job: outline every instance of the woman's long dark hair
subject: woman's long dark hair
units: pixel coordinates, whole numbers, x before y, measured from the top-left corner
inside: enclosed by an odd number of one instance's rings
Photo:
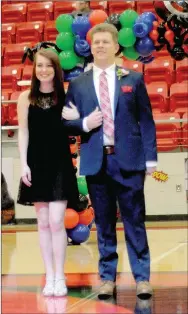
[[[31,89],[29,95],[29,99],[31,103],[31,104],[35,105],[38,98],[40,94],[39,95],[40,81],[37,79],[36,74],[36,66],[37,56],[42,56],[50,60],[52,63],[54,70],[55,73],[53,82],[54,84],[54,104],[61,103],[63,103],[64,106],[65,94],[63,83],[63,72],[60,65],[59,59],[56,53],[50,50],[44,49],[40,49],[36,54],[34,59],[33,70],[31,81]]]

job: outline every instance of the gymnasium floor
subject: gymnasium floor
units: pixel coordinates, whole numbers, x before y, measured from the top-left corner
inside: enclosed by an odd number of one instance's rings
[[[44,281],[44,271],[43,264],[39,249],[36,226],[3,226],[2,232],[2,313],[21,314],[25,314],[48,313],[52,314],[73,313],[100,313],[155,314],[187,314],[188,310],[187,303],[188,299],[187,290],[187,257],[188,226],[187,222],[151,222],[147,224],[148,237],[151,253],[151,280],[154,290],[154,297],[148,301],[136,299],[135,292],[135,284],[130,271],[121,223],[117,224],[118,247],[119,261],[118,268],[117,291],[116,299],[112,298],[105,302],[97,300],[97,289],[99,282],[97,266],[98,262],[98,253],[96,241],[96,233],[95,228],[92,229],[89,240],[84,244],[76,246],[69,245],[67,251],[67,255],[65,268],[69,290],[68,296],[61,298],[46,298],[41,295],[41,291]]]

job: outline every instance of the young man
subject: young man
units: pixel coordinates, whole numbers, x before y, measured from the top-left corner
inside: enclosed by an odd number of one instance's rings
[[[143,79],[142,74],[120,68],[115,65],[115,56],[119,48],[118,41],[118,33],[115,26],[103,23],[94,27],[91,34],[92,40],[91,49],[94,59],[93,69],[85,73],[70,83],[67,95],[67,105],[64,109],[63,114],[66,126],[75,134],[81,134],[81,156],[80,174],[86,176],[90,196],[95,212],[95,221],[97,229],[100,258],[99,263],[99,271],[102,282],[99,292],[99,298],[104,299],[112,295],[115,288],[116,274],[118,258],[116,251],[117,244],[116,233],[116,201],[118,201],[125,230],[127,247],[131,269],[137,285],[137,296],[148,297],[152,296],[152,289],[149,282],[150,272],[150,256],[145,227],[145,212],[144,189],[145,175],[155,171],[157,163],[156,138],[155,126],[150,103]]]
[[[90,5],[90,1],[76,1],[76,10],[71,13],[71,15],[75,18],[76,16],[89,15],[89,13],[91,13]]]

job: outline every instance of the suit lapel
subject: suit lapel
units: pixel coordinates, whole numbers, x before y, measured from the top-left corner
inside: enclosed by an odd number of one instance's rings
[[[116,67],[115,72],[115,86],[114,101],[114,116],[116,115],[116,111],[118,102],[119,94],[120,94],[121,80],[119,80],[117,75],[116,73],[118,69],[117,65]]]
[[[86,72],[87,76],[86,86],[82,88],[86,88],[86,92],[90,94],[91,98],[93,101],[91,105],[93,106],[93,110],[94,109],[98,106],[100,108],[98,100],[95,89],[93,77],[93,70],[89,70],[91,71]]]
[[[91,69],[90,71],[86,72],[87,78],[86,82],[86,86],[84,87],[86,90],[86,92],[90,94],[92,100],[93,100],[91,104],[94,110],[97,106],[100,108],[98,100],[95,89],[93,78],[93,70]],[[117,106],[120,93],[121,83],[121,79],[119,80],[117,75],[116,73],[119,67],[116,66],[115,73],[115,85],[114,102],[114,117],[116,114]]]

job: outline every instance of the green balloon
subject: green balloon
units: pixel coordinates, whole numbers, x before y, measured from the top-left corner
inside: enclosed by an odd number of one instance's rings
[[[74,51],[64,51],[59,54],[59,58],[61,66],[64,70],[70,70],[74,68],[77,64],[79,60],[78,56],[76,55]]]
[[[125,10],[120,16],[119,20],[122,26],[122,27],[131,28],[133,27],[134,23],[138,16],[137,12],[133,11],[135,10],[127,9],[129,10]]]
[[[57,29],[59,33],[64,32],[72,32],[72,28],[73,18],[71,15],[67,14],[62,14],[58,16],[55,22],[56,28]]]
[[[136,50],[134,46],[130,47],[128,47],[123,50],[123,52],[122,52],[125,57],[130,60],[138,60],[136,59],[140,56],[139,54]]]
[[[84,65],[85,59],[84,57],[78,56],[77,55],[78,59],[78,64],[83,65]]]
[[[63,32],[59,34],[58,34],[56,38],[56,45],[62,50],[66,51],[70,50],[74,50],[74,46],[75,38],[73,34],[74,33],[67,32]]]
[[[78,187],[79,193],[83,195],[87,195],[88,193],[87,184],[86,180],[84,176],[81,176],[77,178]]]
[[[136,41],[136,37],[132,29],[130,28],[123,28],[119,31],[118,36],[118,41],[121,46],[126,47],[130,47],[134,45]]]

